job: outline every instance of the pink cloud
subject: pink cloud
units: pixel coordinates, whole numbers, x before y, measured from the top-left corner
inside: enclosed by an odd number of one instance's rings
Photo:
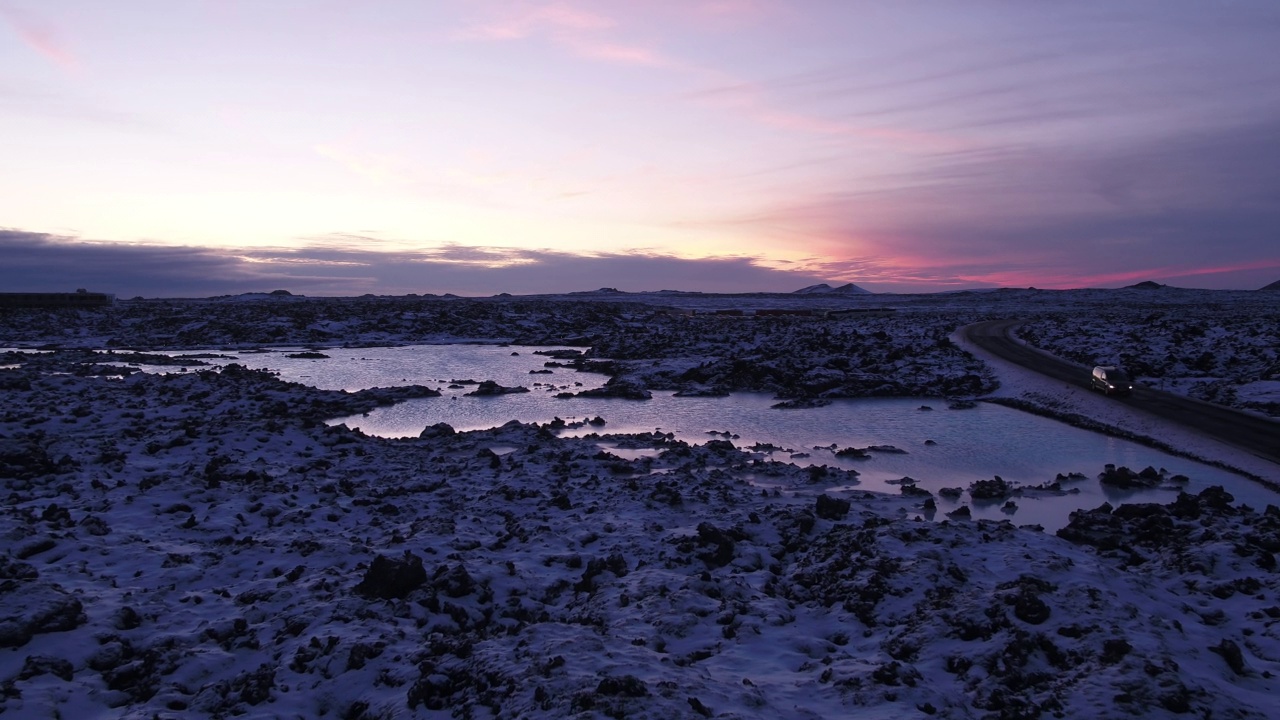
[[[614,21],[600,14],[575,8],[566,3],[558,2],[520,10],[464,29],[459,34],[460,38],[502,41],[526,38],[541,32],[562,33],[566,32],[575,33],[603,30],[615,26]]]
[[[1265,260],[1218,266],[1196,267],[1161,266],[1106,273],[1073,272],[1067,268],[1055,269],[1039,265],[1032,267],[1011,270],[1001,269],[983,273],[957,273],[957,277],[967,282],[1009,287],[1035,287],[1043,289],[1067,289],[1087,287],[1101,287],[1129,285],[1144,281],[1165,281],[1171,278],[1184,278],[1231,274],[1254,270],[1265,270],[1280,267],[1280,259]]]
[[[529,7],[521,7],[504,15],[469,27],[456,34],[459,39],[470,40],[505,41],[519,40],[541,35],[549,37],[553,43],[583,58],[613,63],[646,67],[677,67],[678,63],[652,48],[629,42],[620,41],[610,36],[610,31],[617,30],[619,23],[614,19],[594,11],[584,10],[565,2],[555,2]]]
[[[66,71],[76,71],[79,66],[78,58],[61,42],[56,33],[50,26],[26,13],[10,8],[0,7],[0,15],[27,46]]]
[[[1197,277],[1275,268],[1280,268],[1280,259],[1264,259],[1256,261],[1237,263],[1227,265],[1194,267],[1173,267],[1169,266],[1114,273],[1079,276],[1070,279],[1077,285],[1098,286],[1119,284],[1174,277]]]
[[[609,62],[649,67],[672,67],[676,65],[674,61],[651,49],[639,46],[622,44],[610,42],[575,42],[571,44],[575,53],[588,58],[604,60]]]
[[[1204,267],[1177,273],[1181,275],[1207,275],[1250,270],[1260,270],[1276,268],[1280,268],[1280,257],[1255,261],[1221,266]]]
[[[956,152],[967,148],[968,144],[957,137],[902,128],[869,126],[831,119],[782,106],[770,97],[765,87],[757,83],[731,80],[717,86],[685,95],[686,99],[722,107],[748,120],[780,129],[811,135],[858,138],[886,143],[899,149],[913,151]]]
[[[761,108],[753,114],[756,119],[771,126],[813,134],[856,137],[885,141],[903,148],[937,151],[958,151],[966,146],[957,139],[943,135],[898,128],[872,127],[825,119],[817,116],[767,108]]]
[[[785,11],[785,6],[763,0],[704,0],[690,5],[692,16],[703,24],[709,25],[716,29],[726,29],[760,23]]]

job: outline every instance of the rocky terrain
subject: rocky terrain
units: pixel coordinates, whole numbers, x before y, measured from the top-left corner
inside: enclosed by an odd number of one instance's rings
[[[1186,297],[1174,298],[1180,302],[1159,302],[1168,290],[1151,291],[1155,301],[1146,303],[1119,303],[1097,310],[1084,322],[1077,316],[1058,314],[1041,316],[1021,327],[1019,333],[1028,343],[1084,365],[1114,364],[1128,369],[1138,382],[1216,403],[1280,417],[1280,302],[1263,302],[1274,293],[1257,293],[1257,303],[1207,302],[1192,306]],[[1188,291],[1170,291],[1185,296]]]
[[[1023,339],[1081,363],[1115,362],[1189,392],[1262,411],[1277,346],[1274,296],[1161,291],[1020,291],[929,296],[588,296],[549,298],[405,298],[124,301],[103,310],[8,310],[0,313],[0,346],[48,349],[0,355],[0,537],[0,713],[16,717],[804,717],[1270,717],[1280,670],[1280,611],[1275,553],[1280,552],[1280,509],[1240,506],[1221,488],[1180,496],[1171,505],[1108,505],[1078,514],[1056,536],[1031,526],[934,515],[931,495],[905,478],[896,496],[859,491],[856,472],[772,461],[725,438],[694,446],[660,433],[559,438],[555,422],[462,433],[438,424],[409,439],[374,438],[323,421],[438,392],[416,384],[348,393],[299,385],[236,365],[207,370],[223,349],[302,345],[313,358],[327,347],[457,341],[576,345],[549,361],[610,374],[601,394],[641,397],[653,388],[714,395],[742,389],[774,392],[783,407],[865,395],[979,396],[997,386],[997,375],[947,338],[961,324],[994,317],[1026,317]],[[1139,481],[1155,470],[1100,467],[1091,482]],[[998,478],[953,491],[975,503],[1000,490]],[[135,372],[126,363],[197,368],[180,374]],[[478,377],[475,393],[512,390]]]
[[[615,378],[604,392],[636,397],[653,388],[712,395],[738,390],[771,391],[784,400],[805,404],[840,397],[935,395],[965,397],[989,392],[995,383],[983,364],[952,345],[947,336],[962,324],[1001,317],[1027,318],[1020,332],[1027,342],[1085,366],[1109,362],[1125,366],[1144,383],[1239,408],[1280,416],[1280,297],[1276,293],[1185,290],[1161,287],[1070,291],[1007,290],[926,295],[831,294],[743,295],[596,292],[542,297],[467,298],[422,296],[335,299],[284,295],[200,300],[131,300],[101,309],[0,310],[0,345],[129,350],[246,348],[265,345],[358,346],[454,342],[577,345],[588,349],[581,361]]]
[[[240,368],[169,375],[120,371],[81,352],[40,354],[0,373],[6,403],[0,413],[0,536],[0,713],[19,717],[694,717],[789,718],[851,715],[941,717],[1269,717],[1280,666],[1280,619],[1275,554],[1280,551],[1280,509],[1239,507],[1220,489],[1182,496],[1168,506],[1123,506],[1080,513],[1058,537],[1007,522],[908,519],[929,500],[906,485],[900,497],[857,491],[855,472],[771,462],[718,438],[695,447],[655,433],[610,437],[610,442],[651,452],[631,461],[601,449],[596,438],[558,438],[549,427],[517,424],[468,434],[437,426],[405,441],[374,438],[320,420],[421,391],[324,392]],[[767,492],[748,478],[769,478]]]

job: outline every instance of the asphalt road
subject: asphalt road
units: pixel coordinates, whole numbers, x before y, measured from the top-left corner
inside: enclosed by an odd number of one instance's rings
[[[1136,386],[1130,396],[1110,398],[1114,402],[1176,422],[1274,463],[1280,464],[1280,422],[1241,412],[1233,409],[1146,387]],[[1000,358],[1056,379],[1088,387],[1091,368],[1082,367],[1014,341],[1009,335],[1020,320],[998,320],[978,323],[960,329],[963,335],[970,342]]]

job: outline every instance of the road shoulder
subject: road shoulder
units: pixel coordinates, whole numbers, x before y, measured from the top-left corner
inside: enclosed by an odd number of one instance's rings
[[[1135,435],[1153,440],[1160,445],[1175,449],[1182,454],[1238,471],[1273,485],[1280,485],[1280,467],[1272,463],[1178,424],[1128,407],[1122,403],[1090,390],[1084,383],[1085,378],[1076,384],[1054,379],[999,358],[970,342],[960,328],[950,336],[951,341],[989,366],[1000,384],[999,388],[983,399],[1010,400],[1026,406],[1038,413],[1058,417],[1075,415],[1087,418],[1123,436]]]

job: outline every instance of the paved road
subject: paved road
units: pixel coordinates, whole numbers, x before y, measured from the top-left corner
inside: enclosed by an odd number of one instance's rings
[[[1258,457],[1280,464],[1280,423],[1224,407],[1137,385],[1131,396],[1111,398],[1115,402],[1171,420],[1249,452]],[[969,341],[1000,358],[1057,379],[1087,387],[1090,370],[1014,341],[1010,336],[1011,330],[1021,322],[1017,320],[998,320],[978,323],[961,329],[963,336]]]

